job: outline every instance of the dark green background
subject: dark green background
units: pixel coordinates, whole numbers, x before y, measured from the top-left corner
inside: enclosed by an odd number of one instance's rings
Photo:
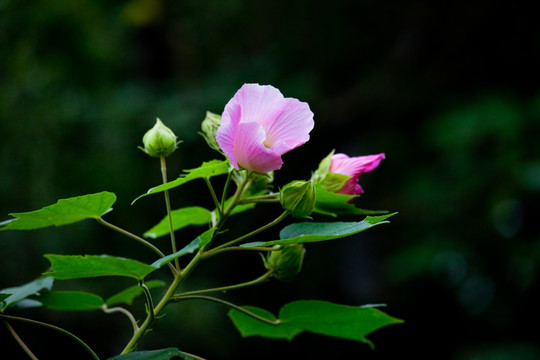
[[[317,123],[307,144],[284,156],[283,170],[276,173],[276,186],[307,177],[332,149],[354,156],[386,152],[386,158],[377,170],[360,178],[365,191],[358,206],[400,212],[391,223],[341,241],[309,245],[302,274],[291,284],[269,283],[259,287],[227,293],[223,297],[240,304],[261,306],[276,312],[283,303],[299,299],[322,299],[346,304],[387,303],[386,312],[406,320],[405,324],[382,329],[371,336],[377,350],[358,343],[305,334],[290,342],[251,338],[242,340],[219,305],[191,302],[172,307],[142,344],[145,350],[173,346],[211,359],[350,358],[376,359],[402,358],[467,360],[539,358],[538,324],[540,237],[537,224],[540,208],[540,71],[540,31],[536,12],[519,2],[455,1],[443,5],[429,1],[179,1],[147,0],[117,1],[1,0],[0,9],[0,220],[9,219],[8,213],[33,210],[62,198],[106,190],[117,193],[118,201],[106,219],[141,235],[164,215],[163,199],[150,196],[131,206],[131,200],[160,182],[159,163],[137,149],[145,132],[159,116],[184,142],[169,161],[170,178],[216,156],[196,133],[207,110],[218,113],[243,83],[273,84],[287,96],[309,102]],[[67,227],[29,232],[0,232],[0,289],[30,281],[48,268],[44,253],[119,255],[152,262],[152,252],[91,221]],[[80,335],[105,358],[118,352],[129,337],[129,323],[120,315],[31,311],[13,312],[60,325]],[[203,264],[188,287],[217,286],[251,279],[263,270],[257,255],[239,254]],[[71,351],[72,358],[85,358],[66,337],[30,325],[12,324],[40,359],[56,358]],[[129,280],[104,279],[56,282],[60,289],[86,289],[108,297],[121,287],[133,285]],[[212,205],[203,183],[187,185],[172,192],[173,206]],[[269,207],[232,220],[237,232],[251,230],[279,213],[279,207]],[[2,358],[17,359],[26,357],[1,326]],[[189,229],[180,241],[190,241],[200,229]],[[166,248],[166,238],[155,242]]]

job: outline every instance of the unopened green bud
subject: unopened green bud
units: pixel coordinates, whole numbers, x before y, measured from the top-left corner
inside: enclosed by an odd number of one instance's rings
[[[265,267],[269,270],[273,271],[273,276],[282,281],[289,282],[293,280],[293,279],[301,270],[305,253],[305,250],[302,244],[294,244],[290,245],[286,245],[278,250],[271,251],[268,255],[265,261]]]
[[[295,217],[307,217],[312,213],[315,203],[316,198],[315,189],[311,181],[293,181],[283,187],[280,194],[282,207]]]
[[[221,123],[221,116],[217,114],[207,111],[206,116],[201,125],[202,133],[200,133],[204,138],[209,146],[214,150],[221,151],[219,146],[216,140],[216,134],[219,127]]]
[[[155,157],[168,156],[176,149],[178,144],[176,136],[171,129],[164,125],[158,117],[155,126],[144,134],[143,139],[144,148],[138,147],[150,156]]]

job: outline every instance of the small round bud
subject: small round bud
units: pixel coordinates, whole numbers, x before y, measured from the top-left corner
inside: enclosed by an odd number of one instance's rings
[[[312,212],[315,204],[316,196],[315,189],[311,181],[293,181],[282,188],[280,195],[282,207],[295,217],[308,217]]]
[[[217,114],[207,111],[206,116],[201,125],[202,133],[200,133],[204,138],[209,146],[214,150],[221,151],[221,150],[216,140],[216,133],[221,123],[221,116]]]
[[[177,147],[177,138],[173,131],[162,123],[158,117],[155,126],[144,134],[143,139],[144,148],[140,147],[139,148],[152,157],[169,156]]]
[[[290,282],[301,270],[305,253],[305,250],[302,244],[293,244],[291,245],[286,245],[278,250],[271,251],[268,255],[265,262],[265,267],[269,270],[273,270],[273,276],[279,280],[287,282]]]

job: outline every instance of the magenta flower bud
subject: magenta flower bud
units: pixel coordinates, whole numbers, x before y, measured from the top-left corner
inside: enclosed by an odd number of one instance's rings
[[[241,168],[261,173],[265,173],[280,169],[283,163],[281,156],[291,150],[303,144],[309,140],[309,133],[314,127],[313,115],[308,104],[293,98],[284,98],[279,90],[269,85],[262,86],[257,84],[244,84],[227,104],[221,118],[221,123],[216,135],[217,143],[229,159],[232,166],[237,169]]]
[[[326,190],[337,193],[355,195],[363,193],[362,187],[358,184],[358,180],[361,174],[374,170],[385,157],[384,153],[374,155],[351,157],[344,154],[334,154],[333,150],[329,155],[322,160],[318,168],[314,173],[311,180],[315,183],[321,184]]]
[[[328,174],[338,174],[345,175],[350,177],[340,189],[336,193],[355,195],[363,193],[362,187],[358,184],[358,180],[361,174],[374,170],[385,157],[385,153],[382,153],[375,155],[352,157],[340,153],[332,156]]]

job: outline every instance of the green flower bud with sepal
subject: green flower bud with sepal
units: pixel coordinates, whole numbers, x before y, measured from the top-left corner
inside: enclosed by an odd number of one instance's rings
[[[282,207],[295,217],[307,217],[312,213],[316,199],[315,189],[311,181],[294,181],[282,187],[280,194],[280,199]]]
[[[312,175],[311,181],[316,184],[320,184],[325,189],[332,192],[337,192],[342,189],[345,184],[351,177],[343,174],[329,172],[333,155],[334,155],[335,150],[331,150],[333,151],[323,159],[320,163],[318,168]]]
[[[272,271],[273,276],[279,280],[286,282],[292,281],[295,276],[298,275],[301,270],[305,253],[305,250],[302,244],[290,244],[292,245],[279,246],[275,247],[279,250],[271,251],[264,260],[264,264],[267,269]]]
[[[171,129],[166,126],[157,117],[155,126],[148,131],[147,131],[143,137],[143,141],[144,147],[138,147],[143,151],[150,156],[153,157],[169,156],[176,149],[178,144],[177,137]]]
[[[221,123],[221,116],[217,114],[207,111],[206,116],[201,125],[202,132],[199,133],[206,141],[210,148],[222,152],[216,140],[216,133]]]

